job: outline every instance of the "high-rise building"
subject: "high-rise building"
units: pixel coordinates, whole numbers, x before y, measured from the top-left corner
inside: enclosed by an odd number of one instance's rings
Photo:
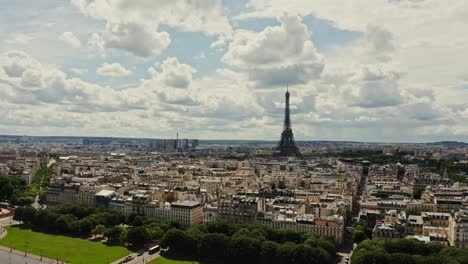
[[[291,126],[290,112],[289,99],[290,95],[288,90],[285,95],[285,114],[284,118],[283,131],[281,135],[281,139],[276,149],[275,156],[284,157],[288,157],[293,156],[300,157],[301,155],[299,149],[296,145],[293,134]]]

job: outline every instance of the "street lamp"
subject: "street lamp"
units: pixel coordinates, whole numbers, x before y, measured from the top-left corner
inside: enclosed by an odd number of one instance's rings
[[[25,249],[25,256],[24,254],[25,258],[27,255],[27,251],[29,242],[27,241],[26,240]]]

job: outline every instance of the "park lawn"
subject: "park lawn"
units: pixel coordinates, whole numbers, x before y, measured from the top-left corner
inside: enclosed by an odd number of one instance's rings
[[[99,264],[111,262],[124,257],[128,254],[128,250],[124,247],[120,246],[108,246],[102,243],[95,242],[58,235],[54,235],[33,231],[30,229],[24,229],[14,226],[9,226],[4,228],[8,230],[7,236],[0,240],[0,245],[7,247],[11,246],[15,249],[25,251],[26,242],[28,242],[27,252],[29,252],[40,256],[42,248],[42,255],[52,259],[58,259],[66,262],[73,263]]]
[[[149,264],[191,264],[193,263],[198,264],[198,262],[176,260],[173,260],[162,257],[159,257],[154,260],[148,263]]]

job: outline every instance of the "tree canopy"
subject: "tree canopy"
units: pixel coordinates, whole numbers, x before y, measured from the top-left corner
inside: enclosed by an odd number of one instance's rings
[[[173,229],[168,231],[164,236],[161,242],[161,247],[168,250],[165,254],[171,257],[186,259],[195,259],[204,264],[219,263],[235,263],[256,264],[260,263],[277,264],[289,264],[318,263],[322,264],[335,263],[336,257],[336,246],[334,240],[324,237],[318,237],[310,233],[301,232],[285,229],[275,229],[262,225],[238,225],[215,221],[195,226],[185,231]]]
[[[360,243],[354,252],[352,258],[352,264],[369,264],[373,263],[386,264],[444,264],[448,263],[453,264],[468,264],[468,249],[462,249],[447,247],[439,243],[426,243],[413,239],[398,239],[382,241],[383,240],[367,240]]]

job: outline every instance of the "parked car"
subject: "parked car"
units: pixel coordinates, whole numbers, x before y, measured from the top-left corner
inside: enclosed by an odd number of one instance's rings
[[[122,261],[125,263],[130,261],[134,259],[134,257],[132,256],[128,256]]]

